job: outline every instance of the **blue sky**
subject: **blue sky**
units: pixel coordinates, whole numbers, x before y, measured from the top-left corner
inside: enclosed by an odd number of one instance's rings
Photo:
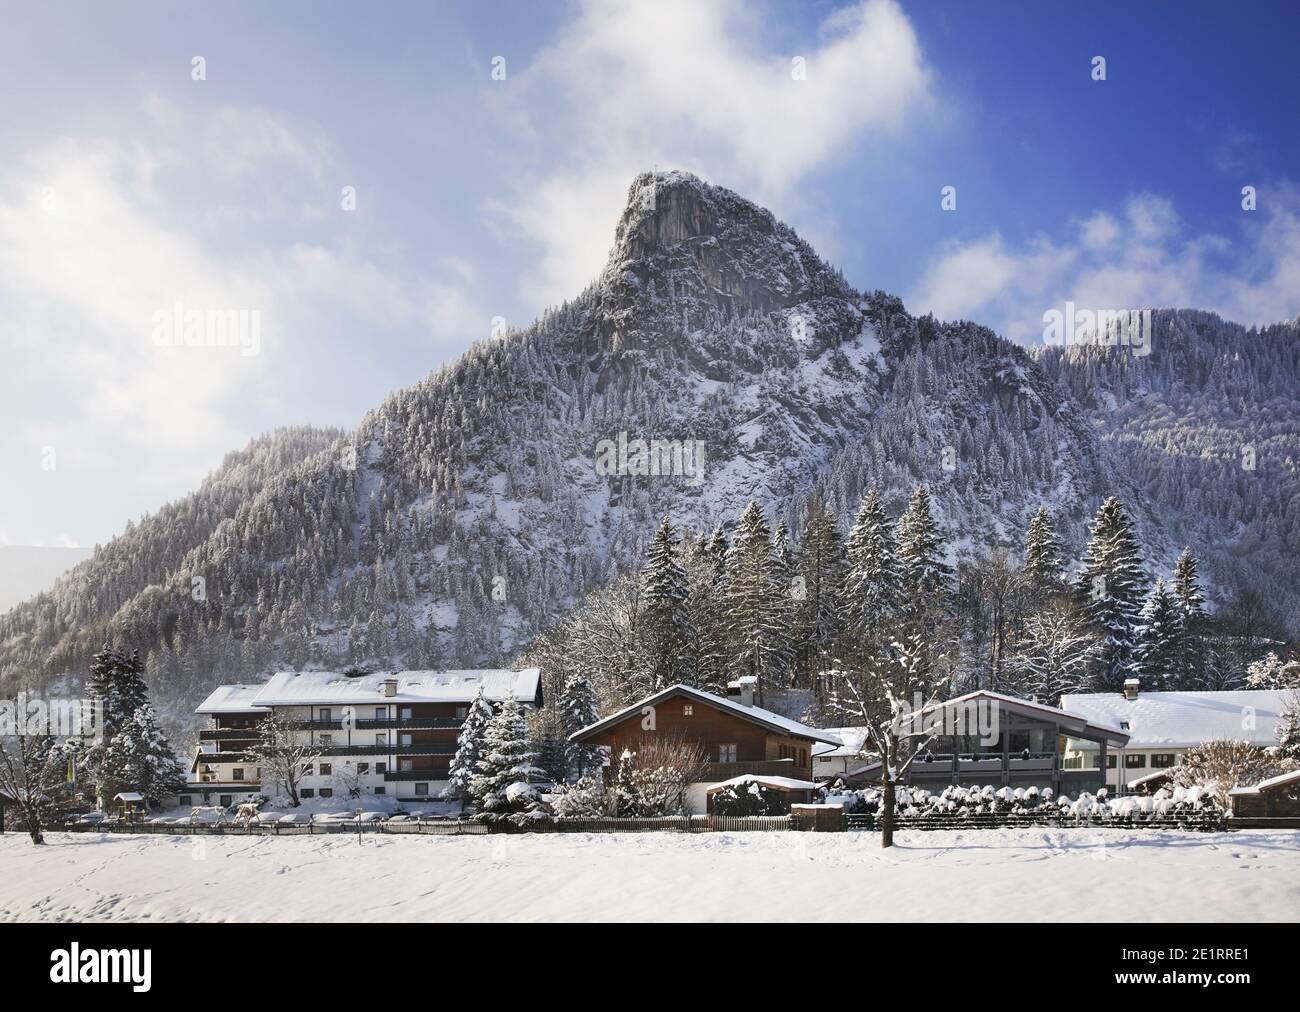
[[[494,316],[524,325],[546,305],[575,294],[600,270],[631,175],[648,167],[689,169],[772,207],[862,288],[897,292],[913,310],[980,320],[1025,343],[1038,339],[1043,313],[1069,299],[1097,309],[1191,304],[1254,324],[1300,313],[1300,237],[1295,64],[1300,18],[1292,5],[1199,3],[695,3],[669,0],[653,4],[572,3],[250,4],[61,4],[9,9],[0,48],[0,337],[7,363],[0,384],[0,544],[92,544],[195,485],[230,450],[278,424],[354,425],[367,408],[489,334]],[[157,347],[153,315],[180,302],[186,308],[242,308],[260,311],[258,355],[227,348]],[[941,210],[941,187],[956,186],[957,211]],[[1258,210],[1242,210],[1244,185],[1257,187]],[[1092,80],[1092,59],[1106,57],[1106,80]],[[356,210],[340,206],[345,186],[356,188]],[[192,79],[194,57],[205,60],[205,80]],[[804,80],[791,76],[792,58],[804,59]]]

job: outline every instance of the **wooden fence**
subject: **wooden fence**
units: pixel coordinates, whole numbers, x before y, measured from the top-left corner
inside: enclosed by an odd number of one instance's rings
[[[1111,816],[1104,818],[1091,818],[1059,813],[1034,813],[1020,814],[1008,812],[971,814],[939,813],[917,816],[895,816],[894,830],[914,829],[923,830],[989,829],[1013,827],[1073,828],[1176,829],[1203,831],[1216,831],[1232,828],[1222,813],[1155,815],[1141,815],[1129,817]],[[845,829],[849,831],[874,831],[878,829],[878,817],[870,814],[845,814]]]

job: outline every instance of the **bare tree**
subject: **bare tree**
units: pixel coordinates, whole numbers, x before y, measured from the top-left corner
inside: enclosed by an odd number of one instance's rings
[[[620,764],[620,780],[614,784],[614,794],[623,807],[630,801],[638,814],[652,816],[680,814],[686,810],[688,786],[703,781],[708,777],[708,756],[699,742],[679,734],[643,736],[635,747],[632,762]]]
[[[1268,750],[1244,741],[1223,739],[1207,742],[1188,750],[1183,757],[1183,762],[1173,769],[1171,776],[1175,785],[1184,787],[1201,786],[1209,788],[1222,800],[1233,787],[1251,786],[1265,779],[1286,771],[1288,765],[1283,757],[1271,754]]]
[[[272,714],[257,723],[259,739],[246,749],[248,760],[261,768],[263,780],[270,779],[285,789],[294,808],[300,804],[298,785],[306,769],[316,763],[323,753],[321,747],[308,741],[301,731],[294,728],[291,719],[279,714]]]
[[[919,636],[913,636],[903,643],[896,642],[886,654],[868,657],[853,671],[838,670],[832,673],[830,708],[841,716],[843,725],[865,726],[868,730],[858,757],[868,758],[868,743],[879,756],[882,797],[880,812],[881,846],[892,847],[896,785],[905,775],[917,755],[922,753],[936,732],[926,729],[924,715],[938,704],[948,684],[949,676],[935,676],[934,667],[945,658],[927,655]]]
[[[13,806],[35,845],[44,844],[42,827],[50,823],[59,806],[60,776],[66,764],[65,754],[56,746],[53,737],[46,735],[14,734],[0,737],[0,803]]]

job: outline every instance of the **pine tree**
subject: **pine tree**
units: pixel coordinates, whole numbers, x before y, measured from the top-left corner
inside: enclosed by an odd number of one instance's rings
[[[888,521],[876,489],[870,489],[863,499],[850,532],[847,549],[848,564],[842,597],[844,624],[860,642],[882,642],[892,636],[891,627],[900,602],[901,590],[897,559]]]
[[[1026,537],[1025,573],[1038,587],[1052,587],[1059,583],[1063,570],[1060,542],[1054,530],[1048,510],[1042,505],[1030,520]]]
[[[1279,756],[1300,768],[1300,691],[1292,690],[1288,696],[1287,701],[1275,730],[1275,735],[1279,743],[1276,750]]]
[[[105,739],[109,739],[143,706],[148,704],[149,698],[138,653],[134,651],[129,655],[106,646],[92,659],[86,683],[86,691],[91,700],[103,706],[101,721]]]
[[[98,758],[96,772],[101,796],[107,799],[122,791],[133,791],[141,794],[149,805],[156,806],[166,797],[178,793],[184,786],[186,779],[184,768],[167,740],[157,726],[152,706],[146,702],[123,724],[106,744]]]
[[[761,707],[765,689],[780,665],[783,647],[779,595],[773,576],[774,567],[770,531],[761,509],[755,502],[751,502],[740,519],[727,560],[727,618],[730,646],[729,657],[731,671],[737,676],[752,676],[756,678],[756,701]]]
[[[472,782],[478,771],[478,762],[482,755],[486,728],[493,715],[491,706],[486,699],[481,684],[470,707],[457,739],[457,750],[450,765],[448,786],[442,790],[442,798],[466,802],[473,797]]]
[[[844,546],[834,516],[822,507],[820,500],[815,499],[810,503],[800,559],[799,574],[802,578],[802,601],[798,601],[797,638],[800,648],[799,668],[807,683],[821,694],[824,690],[820,674],[829,666],[832,648],[840,631],[840,594],[846,571]]]
[[[598,749],[593,746],[568,741],[570,735],[594,723],[599,719],[595,694],[586,672],[580,671],[566,679],[558,705],[560,713],[562,731],[566,744],[566,762],[569,779],[575,782],[590,774],[599,772],[602,765]]]
[[[932,513],[929,493],[925,485],[919,485],[914,492],[905,511],[899,521],[897,533],[897,554],[905,607],[912,611],[924,609],[946,590],[951,571],[943,559],[943,540]]]
[[[1173,577],[1173,590],[1181,617],[1174,689],[1192,689],[1203,683],[1202,670],[1205,664],[1205,645],[1204,640],[1206,617],[1204,609],[1204,596],[1199,583],[1197,560],[1186,547],[1176,562]]]
[[[728,679],[728,632],[726,624],[726,560],[728,548],[722,529],[718,526],[708,539],[699,542],[689,561],[688,572],[689,593],[688,604],[695,641],[691,651],[696,662],[692,684],[707,691],[723,693]]]
[[[511,695],[488,722],[483,735],[482,751],[471,784],[476,818],[486,822],[522,821],[531,813],[539,811],[541,805],[540,794],[534,785],[545,778],[545,773],[534,762],[538,754],[532,747],[524,714],[517,700]]]
[[[1142,626],[1139,653],[1139,670],[1143,688],[1153,691],[1164,691],[1176,684],[1182,643],[1182,616],[1175,597],[1167,589],[1163,579],[1158,580],[1142,611]]]
[[[1117,498],[1111,496],[1100,507],[1090,528],[1090,537],[1077,587],[1080,602],[1094,634],[1095,688],[1101,691],[1119,691],[1126,679],[1139,674],[1138,657],[1139,632],[1147,579],[1141,565],[1139,547],[1126,511]]]
[[[648,552],[648,561],[642,572],[642,632],[649,658],[649,683],[644,689],[654,692],[674,684],[691,680],[694,670],[691,648],[694,638],[688,606],[688,588],[686,571],[677,560],[677,541],[666,516],[655,534]]]

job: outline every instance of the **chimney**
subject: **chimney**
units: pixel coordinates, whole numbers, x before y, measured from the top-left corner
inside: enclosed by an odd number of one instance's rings
[[[397,692],[398,680],[395,678],[386,678],[382,684],[382,694],[384,697],[391,698],[395,696]]]
[[[757,679],[753,676],[743,676],[735,681],[728,684],[728,695],[735,697],[742,706],[753,707],[755,690]]]
[[[1126,699],[1131,700],[1136,700],[1139,694],[1140,680],[1137,678],[1127,678],[1123,684],[1123,692]]]

